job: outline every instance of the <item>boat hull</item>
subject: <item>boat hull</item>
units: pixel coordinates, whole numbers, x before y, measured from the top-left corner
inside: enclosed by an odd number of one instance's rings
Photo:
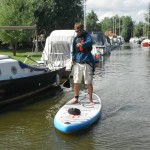
[[[148,39],[146,39],[142,41],[141,46],[143,48],[145,48],[150,47],[150,40]]]
[[[7,105],[14,102],[26,97],[33,95],[42,91],[45,90],[51,86],[56,82],[56,76],[59,75],[60,79],[65,69],[65,66],[64,68],[57,70],[44,72],[44,73],[32,76],[29,76],[22,78],[11,79],[5,80],[0,81],[0,107],[6,105]]]

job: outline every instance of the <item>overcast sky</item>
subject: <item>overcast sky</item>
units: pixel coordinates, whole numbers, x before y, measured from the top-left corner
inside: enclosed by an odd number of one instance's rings
[[[93,10],[96,14],[98,17],[99,21],[100,21],[105,17],[111,17],[116,15],[116,13],[119,17],[124,16],[131,16],[132,20],[137,22],[137,24],[140,20],[141,21],[145,22],[144,18],[144,14],[148,12],[148,3],[150,3],[150,0],[86,0],[86,15]]]

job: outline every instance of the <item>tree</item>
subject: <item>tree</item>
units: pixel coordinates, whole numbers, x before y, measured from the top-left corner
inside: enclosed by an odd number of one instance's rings
[[[148,38],[150,38],[150,2],[148,5],[148,11],[145,15],[145,20],[147,23],[145,25],[147,28],[146,27],[147,31],[146,30]]]
[[[113,27],[112,29],[113,26],[112,19],[108,17],[105,17],[102,21],[101,23],[102,27],[102,31],[104,32],[109,31],[113,31]]]
[[[116,15],[112,17],[111,18],[107,17],[104,18],[101,23],[102,25],[102,31],[105,32],[112,31],[110,32],[114,34],[112,35],[120,35],[121,34],[122,26],[121,28],[122,22],[122,18],[121,18],[117,15]]]
[[[134,36],[139,37],[141,37],[143,34],[143,26],[144,26],[143,22],[139,22],[136,26],[135,24],[134,32]]]
[[[121,34],[124,38],[126,42],[129,42],[130,39],[133,35],[133,22],[130,16],[123,16],[122,19],[122,29]]]
[[[89,32],[94,31],[101,30],[101,24],[97,23],[98,22],[98,18],[96,14],[95,14],[93,10],[87,15],[86,19],[87,25],[87,29]]]
[[[33,0],[32,6],[33,4],[34,8],[34,14],[36,22],[37,28],[38,26],[38,31],[39,33],[43,31],[45,31],[47,36],[49,35],[51,31],[58,29],[73,29],[73,26],[76,21],[82,21],[83,19],[83,1],[81,0],[62,0],[64,1],[58,0],[45,0],[47,1],[39,0]]]
[[[73,26],[76,21],[82,21],[83,19],[83,0],[62,0],[64,1],[56,0],[1,0],[0,5],[1,6],[0,13],[0,26],[15,26],[20,25],[18,26],[36,25],[37,27],[38,34],[42,34],[43,33],[47,36],[49,35],[51,31],[58,29],[73,29]],[[17,43],[30,38],[31,36],[31,32],[21,31],[0,31],[0,40],[6,43],[10,43],[13,48],[13,49],[14,54],[15,56]]]
[[[0,5],[0,26],[29,26],[34,24],[34,20],[31,6],[30,5],[30,0],[1,0]],[[18,30],[12,31],[4,30],[0,30],[0,40],[4,42],[2,43],[9,43],[12,48],[14,56],[16,55],[16,51],[17,45],[19,42],[26,41],[30,39],[32,35],[32,32],[27,32],[24,30]]]

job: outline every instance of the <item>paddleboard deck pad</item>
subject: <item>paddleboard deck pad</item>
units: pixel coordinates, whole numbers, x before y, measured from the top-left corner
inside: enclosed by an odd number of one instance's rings
[[[95,94],[93,92],[93,97],[94,105],[92,104],[90,104],[89,98],[89,94],[87,93],[82,93],[84,94],[80,94],[78,99],[78,103],[74,104],[71,104],[74,98],[61,107],[57,113],[56,114],[54,118],[54,124],[55,128],[64,133],[70,133],[85,129],[91,125],[100,118],[101,114],[101,101],[99,97]],[[75,109],[75,108],[80,110],[80,115],[73,115],[68,112],[69,109],[73,109],[71,108]]]

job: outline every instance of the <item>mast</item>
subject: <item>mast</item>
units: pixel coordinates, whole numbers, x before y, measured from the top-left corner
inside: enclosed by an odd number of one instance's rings
[[[84,30],[86,30],[86,0],[84,0]]]

